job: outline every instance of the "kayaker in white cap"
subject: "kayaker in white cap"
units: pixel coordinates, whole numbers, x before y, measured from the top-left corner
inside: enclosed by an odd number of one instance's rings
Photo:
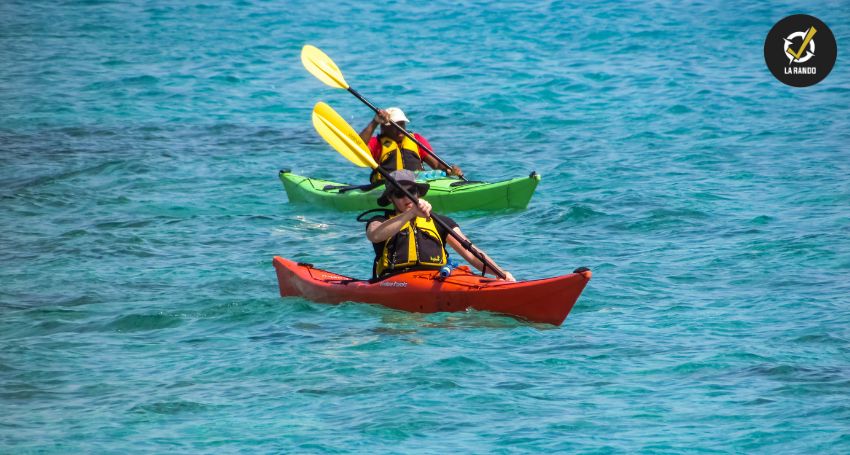
[[[379,110],[370,123],[359,134],[363,141],[367,143],[375,161],[389,172],[399,169],[405,169],[413,171],[423,170],[423,161],[428,164],[431,168],[444,171],[449,175],[463,176],[461,169],[457,166],[446,167],[425,150],[408,137],[398,128],[389,121],[391,120],[406,130],[409,120],[401,109],[397,107],[391,107],[385,110]],[[413,132],[413,137],[428,148],[433,150],[429,142],[420,134]],[[374,171],[370,179],[373,183],[381,180],[381,175]],[[372,136],[377,125],[381,125],[380,132],[377,136]]]
[[[430,203],[423,199],[429,188],[428,183],[417,183],[415,174],[409,170],[396,170],[389,175],[420,200],[418,207],[402,192],[392,185],[387,185],[383,193],[378,200],[379,205],[386,206],[392,203],[394,210],[387,210],[368,219],[357,218],[367,223],[366,230],[367,239],[372,242],[375,253],[375,260],[373,266],[373,278],[380,278],[399,272],[413,270],[439,270],[448,263],[448,255],[445,246],[449,245],[470,264],[482,272],[484,264],[430,217],[438,217],[461,237],[466,239],[456,222],[448,217],[436,214],[432,215]],[[500,267],[480,249],[478,251],[483,255],[510,281],[515,281],[514,277]],[[487,271],[492,274],[496,272],[488,267]],[[360,215],[362,216],[375,211],[370,211]]]

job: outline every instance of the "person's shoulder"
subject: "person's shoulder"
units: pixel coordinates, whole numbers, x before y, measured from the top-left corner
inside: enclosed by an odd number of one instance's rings
[[[357,221],[365,223],[367,227],[374,221],[380,221],[382,222],[390,218],[392,211],[384,209],[371,209],[357,216]]]
[[[427,148],[433,150],[433,148],[427,139],[419,133],[413,132],[413,136],[416,140]],[[424,156],[429,154],[428,150],[424,149],[425,148],[420,148],[420,156]]]
[[[382,213],[380,212],[375,213],[373,216],[369,217],[366,221],[367,225],[375,221],[380,221],[382,222],[388,220],[392,214],[392,211],[387,210]]]

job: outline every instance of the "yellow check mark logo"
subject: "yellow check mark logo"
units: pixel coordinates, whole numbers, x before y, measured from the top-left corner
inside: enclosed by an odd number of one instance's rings
[[[811,40],[817,31],[812,25],[808,31],[800,47],[796,52],[789,47],[786,52],[798,60],[801,58]]]

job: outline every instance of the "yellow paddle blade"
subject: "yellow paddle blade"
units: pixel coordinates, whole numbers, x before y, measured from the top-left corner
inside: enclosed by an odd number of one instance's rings
[[[358,134],[342,117],[327,104],[319,101],[314,107],[312,115],[312,121],[316,130],[323,139],[348,160],[360,167],[376,168],[378,165],[373,158],[370,151]]]
[[[348,89],[349,87],[337,65],[323,52],[314,46],[310,45],[305,45],[302,49],[301,56],[302,64],[308,71],[325,84],[337,88]]]

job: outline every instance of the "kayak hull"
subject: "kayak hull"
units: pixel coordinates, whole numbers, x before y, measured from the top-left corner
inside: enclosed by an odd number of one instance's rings
[[[481,210],[520,209],[526,208],[540,180],[540,175],[533,173],[529,176],[491,183],[483,182],[464,182],[458,179],[448,177],[420,180],[429,184],[430,188],[425,198],[431,204],[434,211],[441,213],[468,210]],[[279,175],[291,203],[304,203],[344,211],[362,211],[378,208],[377,199],[383,193],[384,185],[365,192],[359,189],[340,191],[339,187],[345,187],[349,185],[330,181],[297,175],[285,170],[280,170]]]
[[[457,267],[449,277],[441,278],[438,271],[415,271],[398,274],[374,283],[354,279],[276,256],[273,261],[277,276],[281,296],[299,296],[316,302],[333,304],[349,301],[376,304],[403,311],[424,313],[465,311],[469,309],[505,314],[533,322],[561,325],[573,307],[591,277],[591,272],[587,270],[557,277],[530,281],[510,282],[483,277],[473,273],[465,266]]]

